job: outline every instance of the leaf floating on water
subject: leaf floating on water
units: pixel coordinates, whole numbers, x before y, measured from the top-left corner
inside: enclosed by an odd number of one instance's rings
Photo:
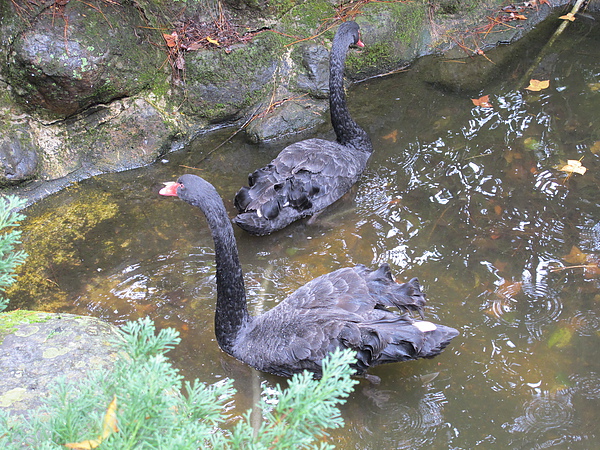
[[[573,246],[569,254],[563,257],[563,260],[571,264],[583,264],[587,262],[588,255],[582,252],[577,246]]]
[[[396,143],[397,140],[398,130],[395,130],[390,133],[384,136],[383,135],[383,139],[390,140],[394,143]]]
[[[485,108],[489,108],[493,107],[489,100],[489,95],[485,95],[477,99],[471,99],[473,103],[475,106],[479,106]]]
[[[575,21],[576,18],[574,14],[572,13],[566,13],[568,14],[559,17],[559,19],[567,20],[572,22]]]
[[[531,79],[530,82],[529,86],[525,88],[529,90],[535,92],[540,91],[549,87],[549,80],[541,80]]]
[[[587,168],[582,165],[581,161],[577,160],[567,160],[567,164],[559,168],[559,170],[572,174],[573,173],[575,173],[583,175],[587,170]]]

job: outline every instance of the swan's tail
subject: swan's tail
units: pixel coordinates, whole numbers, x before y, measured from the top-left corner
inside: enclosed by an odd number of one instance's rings
[[[372,367],[382,364],[427,358],[432,358],[440,354],[444,349],[459,333],[456,329],[447,326],[425,321],[406,320],[406,316],[394,321],[375,324],[362,330],[363,345],[357,352],[357,367],[360,372],[364,372]]]
[[[393,278],[389,264],[383,264],[376,270],[372,270],[363,265],[357,265],[355,269],[364,277],[368,284],[369,292],[379,305],[398,308],[401,312],[418,312],[422,319],[424,317],[424,307],[426,303],[426,297],[422,290],[417,278],[413,278],[409,281],[405,283],[397,283]]]

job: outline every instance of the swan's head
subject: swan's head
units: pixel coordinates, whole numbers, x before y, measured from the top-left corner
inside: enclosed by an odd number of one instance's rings
[[[198,176],[190,174],[184,174],[175,182],[165,182],[164,187],[160,189],[159,194],[165,196],[176,196],[185,201],[196,206],[198,200],[202,198],[218,196],[217,192],[211,184]]]
[[[340,25],[336,34],[340,36],[349,35],[353,37],[353,41],[350,45],[355,45],[359,47],[364,47],[364,43],[361,41],[360,36],[359,26],[356,22],[350,21],[349,22],[345,22]]]

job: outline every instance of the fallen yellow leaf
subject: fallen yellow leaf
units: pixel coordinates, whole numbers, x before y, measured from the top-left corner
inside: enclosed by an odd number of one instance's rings
[[[540,80],[531,79],[530,82],[529,86],[525,88],[531,91],[540,91],[549,87],[549,80],[544,80],[540,81]]]
[[[600,91],[600,83],[588,83],[588,85],[589,89],[593,92],[597,92]]]
[[[559,170],[569,173],[575,173],[583,175],[587,170],[587,168],[582,165],[581,161],[577,160],[567,160],[567,164],[559,168]]]
[[[220,45],[218,41],[218,40],[213,39],[208,36],[207,35],[206,40],[210,43],[218,46]]]
[[[96,448],[107,438],[114,432],[118,432],[116,411],[117,405],[116,394],[108,407],[103,420],[103,430],[102,435],[97,438],[99,439],[88,440],[77,443],[69,443],[65,444],[65,447],[78,450],[91,450]]]
[[[564,20],[568,20],[572,22],[576,19],[574,15],[575,14],[570,13],[566,13],[568,14],[559,17],[559,18]]]

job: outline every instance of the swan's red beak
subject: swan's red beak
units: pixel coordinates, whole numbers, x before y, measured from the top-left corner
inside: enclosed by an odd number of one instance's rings
[[[161,189],[160,188],[159,194],[165,196],[177,196],[177,188],[182,184],[175,182],[165,182],[164,185],[166,186]]]
[[[355,45],[359,47],[364,47],[364,43],[359,39]]]

